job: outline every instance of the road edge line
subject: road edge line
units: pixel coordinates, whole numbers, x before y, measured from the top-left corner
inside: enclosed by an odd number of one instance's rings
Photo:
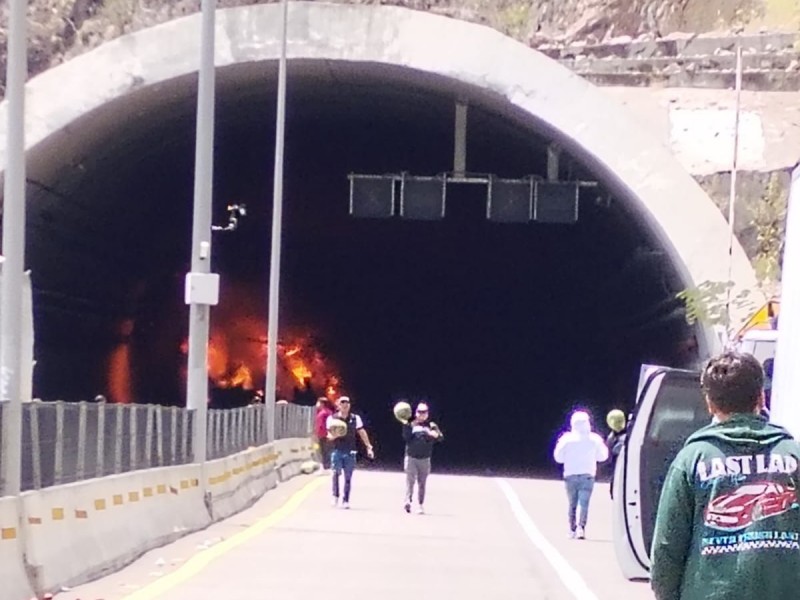
[[[291,495],[284,504],[266,516],[260,519],[245,529],[215,545],[200,552],[189,559],[175,571],[123,597],[122,600],[153,600],[201,573],[211,562],[264,532],[295,512],[306,499],[323,483],[323,478],[315,478]]]
[[[598,600],[598,598],[575,568],[564,558],[541,532],[523,506],[517,494],[511,485],[505,479],[496,479],[497,483],[507,500],[516,519],[529,539],[554,570],[563,584],[577,600]]]

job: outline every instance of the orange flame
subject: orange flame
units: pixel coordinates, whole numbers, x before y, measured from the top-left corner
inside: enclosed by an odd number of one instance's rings
[[[124,339],[112,352],[109,358],[108,369],[108,389],[111,402],[129,404],[133,398],[129,338],[133,331],[134,325],[133,320],[128,319],[122,322],[119,329],[119,333]]]
[[[209,377],[215,387],[224,389],[239,388],[246,390],[263,389],[265,383],[267,350],[266,336],[267,326],[265,319],[259,316],[264,310],[259,299],[241,289],[235,289],[223,295],[221,304],[214,309],[209,343],[208,366]],[[291,397],[294,389],[310,383],[312,389],[325,390],[326,394],[336,394],[340,381],[331,364],[316,347],[311,336],[294,333],[283,337],[292,343],[279,342],[277,346],[278,369],[276,386],[278,394],[284,398]],[[185,355],[187,345],[185,341],[181,347]]]

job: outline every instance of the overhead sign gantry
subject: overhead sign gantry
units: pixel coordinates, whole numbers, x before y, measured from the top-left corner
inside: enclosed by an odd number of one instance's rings
[[[349,174],[350,188],[350,215],[359,218],[388,219],[398,215],[402,218],[416,220],[437,220],[445,218],[449,187],[456,185],[481,185],[486,187],[486,219],[499,223],[523,223],[576,224],[579,217],[580,188],[599,186],[596,181],[558,181],[560,151],[554,146],[548,147],[548,177],[531,175],[518,179],[501,178],[491,174],[466,172],[466,159],[467,103],[460,101],[456,103],[454,168],[452,172],[428,176],[413,175],[407,172],[380,174]]]

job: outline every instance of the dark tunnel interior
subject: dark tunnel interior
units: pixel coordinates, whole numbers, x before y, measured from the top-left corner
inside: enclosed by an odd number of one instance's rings
[[[371,430],[382,465],[399,467],[403,445],[390,408],[397,399],[427,400],[448,438],[435,457],[440,469],[506,472],[548,472],[553,438],[576,406],[588,407],[601,430],[607,409],[632,405],[641,362],[682,366],[692,360],[692,337],[674,293],[681,288],[672,266],[624,202],[603,186],[582,189],[578,224],[491,224],[486,218],[486,191],[482,186],[454,185],[448,190],[447,215],[442,221],[356,219],[349,215],[349,173],[407,172],[425,176],[453,170],[454,97],[469,97],[468,171],[514,178],[545,173],[547,139],[542,128],[489,95],[423,75],[369,65],[292,64],[289,73],[280,337],[310,331]],[[188,310],[183,304],[183,280],[189,264],[193,186],[196,77],[134,92],[75,123],[61,147],[33,151],[29,170],[28,267],[32,270],[36,335],[35,395],[45,399],[88,400],[100,392],[118,400],[183,404],[181,344],[188,329]],[[218,82],[214,200],[214,224],[227,223],[226,204],[247,203],[248,213],[236,231],[213,234],[213,267],[223,280],[221,306],[213,311],[215,327],[230,328],[257,356],[264,336],[270,241],[275,103],[273,67],[252,64],[221,71]],[[596,179],[576,162],[561,160],[561,176]]]

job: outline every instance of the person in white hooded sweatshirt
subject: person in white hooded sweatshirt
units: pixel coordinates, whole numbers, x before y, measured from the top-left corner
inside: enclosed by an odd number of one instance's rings
[[[569,504],[568,514],[570,530],[570,537],[584,539],[587,522],[589,505],[594,486],[598,462],[603,462],[609,458],[609,451],[601,436],[591,430],[590,416],[585,411],[575,411],[571,417],[571,431],[563,433],[558,439],[554,452],[555,461],[563,466],[563,474],[566,486]],[[577,511],[580,506],[580,518],[578,522]]]

